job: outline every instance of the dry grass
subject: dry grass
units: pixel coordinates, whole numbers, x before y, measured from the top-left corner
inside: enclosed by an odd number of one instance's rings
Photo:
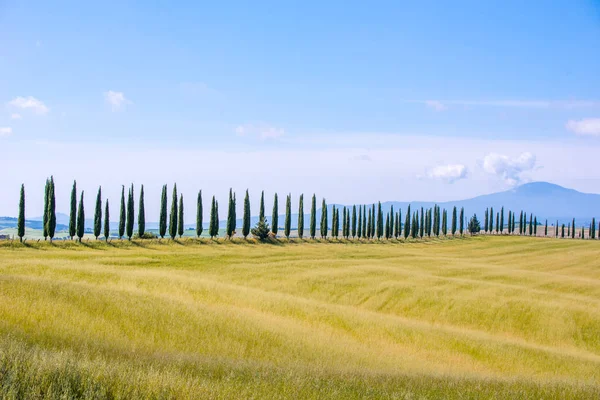
[[[496,236],[454,240],[376,244],[296,242],[266,245],[185,240],[179,242],[67,243],[0,244],[0,397],[174,398],[599,398],[600,386],[600,242]]]

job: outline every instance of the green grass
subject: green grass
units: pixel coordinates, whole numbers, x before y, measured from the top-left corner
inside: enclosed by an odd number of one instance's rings
[[[127,242],[37,243],[0,242],[0,398],[397,398],[401,399],[440,398],[599,398],[600,387],[600,242],[491,236],[403,243],[305,243],[281,241],[277,245],[201,240]]]

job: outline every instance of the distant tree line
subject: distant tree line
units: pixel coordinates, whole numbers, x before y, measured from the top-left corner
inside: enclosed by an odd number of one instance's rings
[[[328,207],[327,200],[322,198],[319,231],[320,238],[375,240],[418,239],[445,236],[460,236],[466,234],[484,234],[537,236],[538,225],[543,227],[543,236],[548,236],[548,220],[542,225],[536,215],[520,210],[518,220],[515,211],[508,210],[506,219],[504,206],[494,213],[494,207],[485,208],[483,227],[476,215],[466,219],[464,208],[453,207],[450,217],[447,210],[435,205],[428,209],[421,208],[413,211],[408,205],[403,217],[402,210],[395,211],[392,205],[388,212],[383,212],[381,202],[369,205],[335,206]],[[246,189],[243,205],[241,236],[246,239],[250,234],[261,240],[277,237],[279,230],[278,212],[279,208],[277,192],[274,195],[270,226],[265,215],[264,190],[260,198],[258,222],[251,228],[250,195]],[[170,212],[167,216],[167,184],[162,187],[159,212],[158,236],[163,239],[167,234],[173,239],[184,236],[184,203],[183,194],[178,194],[176,183],[172,190]],[[122,185],[117,238],[131,240],[134,236],[135,215],[134,188],[132,183],[125,198],[125,187]],[[70,210],[68,232],[71,239],[81,241],[85,233],[84,192],[79,193],[78,203],[77,183],[73,182],[70,199]],[[51,176],[46,182],[44,192],[43,229],[44,240],[53,240],[56,233],[56,197],[54,180]],[[103,209],[101,187],[99,187],[96,198],[92,231],[97,241],[103,235],[105,241],[111,237],[109,203],[107,198]],[[596,239],[596,221],[594,217],[588,227],[582,227],[577,231],[574,218],[567,226],[555,224],[554,237],[566,238]],[[223,237],[230,239],[237,235],[236,194],[231,188],[228,197],[227,217]],[[145,220],[144,188],[142,184],[140,190],[137,214],[137,238],[154,237],[146,231]],[[220,236],[218,202],[214,195],[211,199],[208,234],[213,239]],[[21,241],[25,235],[25,188],[22,184],[20,194],[17,234]],[[285,201],[285,217],[283,225],[283,235],[289,240],[292,230],[292,194],[287,194]],[[204,231],[203,220],[203,191],[199,191],[196,200],[196,237],[200,237]],[[311,199],[308,235],[310,239],[316,239],[317,209],[317,200],[314,194]],[[300,194],[298,204],[297,227],[297,238],[304,239],[304,196]]]

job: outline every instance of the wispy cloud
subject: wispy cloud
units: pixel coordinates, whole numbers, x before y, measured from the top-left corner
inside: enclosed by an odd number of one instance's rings
[[[511,158],[511,157],[494,153],[491,153],[485,156],[481,164],[486,173],[497,175],[510,185],[516,185],[522,181],[522,173],[533,170],[536,164],[536,156],[528,152],[524,152],[520,156]]]
[[[8,136],[12,134],[12,128],[10,127],[0,127],[0,137]]]
[[[17,113],[12,113],[10,118],[16,120],[22,119],[22,118],[21,114]]]
[[[566,125],[566,128],[571,131],[578,135],[589,136],[600,136],[600,118],[586,118],[588,119],[574,120],[569,120]]]
[[[19,96],[9,102],[9,106],[26,110],[29,109],[35,113],[41,115],[48,113],[49,109],[43,102],[39,100],[32,96],[24,97]]]
[[[449,183],[453,183],[461,179],[465,179],[467,176],[467,169],[465,165],[459,164],[451,164],[447,165],[442,165],[432,168],[428,171],[427,176],[431,179],[438,179],[443,180]]]
[[[509,99],[507,100],[406,100],[407,103],[418,103],[434,109],[437,111],[441,111],[445,110],[451,106],[469,106],[517,108],[552,109],[569,109],[592,108],[600,108],[600,100],[566,100],[562,101],[544,100],[519,100]]]
[[[132,102],[126,98],[123,92],[118,92],[110,90],[104,93],[105,101],[110,105],[113,112],[121,110],[124,105],[128,104],[132,104]]]
[[[235,130],[236,134],[240,136],[254,136],[262,140],[273,139],[277,139],[285,135],[285,130],[266,123],[249,123],[237,126]]]

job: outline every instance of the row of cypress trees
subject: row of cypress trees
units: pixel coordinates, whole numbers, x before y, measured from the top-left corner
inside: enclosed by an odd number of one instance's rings
[[[331,209],[332,216],[329,220],[327,202],[323,198],[321,207],[320,238],[334,237],[368,239],[417,238],[465,234],[464,208],[454,207],[449,221],[448,212],[436,205],[428,209],[421,208],[412,212],[409,204],[402,225],[402,210],[395,212],[393,207],[384,215],[380,202],[370,205],[356,205],[340,209],[334,205]],[[184,235],[184,211],[183,194],[178,195],[176,183],[172,191],[171,207],[167,222],[167,185],[163,185],[161,195],[159,225],[159,237],[164,238],[168,230],[169,236],[173,239]],[[242,235],[245,239],[251,232],[259,237],[276,236],[279,230],[278,215],[278,195],[274,194],[271,227],[269,227],[265,217],[264,190],[261,194],[258,221],[256,233],[251,227],[250,199],[248,190],[246,190],[243,206]],[[134,187],[132,183],[125,201],[125,186],[122,187],[118,231],[118,237],[131,239],[134,234]],[[44,196],[43,233],[45,240],[54,238],[56,229],[55,188],[53,176],[46,180]],[[85,212],[83,204],[84,195],[82,191],[77,205],[77,185],[74,181],[71,193],[69,229],[69,237],[81,240],[85,232]],[[97,240],[103,232],[105,239],[110,238],[110,219],[108,198],[106,202],[103,215],[101,187],[97,193],[94,213],[93,234]],[[531,212],[527,221],[527,213],[520,211],[518,226],[515,220],[516,212],[508,211],[508,234],[514,234],[517,226],[519,235],[537,235],[538,219]],[[496,214],[491,206],[484,213],[484,233],[504,233],[504,206]],[[225,238],[233,238],[236,233],[236,194],[230,188],[225,232]],[[211,238],[219,237],[219,220],[218,203],[213,195],[211,205],[208,232]],[[137,218],[138,226],[137,235],[141,238],[146,237],[145,221],[144,188],[142,184],[140,192]],[[25,188],[22,184],[19,204],[18,235],[22,239],[25,234]],[[198,238],[203,232],[203,209],[202,190],[197,195],[196,220],[196,234]],[[284,235],[288,239],[291,234],[292,196],[287,194],[285,206]],[[299,239],[304,237],[304,197],[300,194],[298,211],[297,232]],[[316,238],[316,195],[311,200],[309,232],[310,239]],[[479,223],[474,215],[466,229],[473,233],[479,233]],[[566,237],[575,237],[575,219],[567,226]],[[596,239],[596,225],[594,217],[588,231],[589,238]],[[563,223],[559,236],[565,238],[565,225]],[[578,236],[585,239],[585,230],[583,226]],[[544,236],[548,236],[548,223],[546,219]],[[559,237],[558,221],[554,236]],[[476,228],[470,223],[477,223]]]

